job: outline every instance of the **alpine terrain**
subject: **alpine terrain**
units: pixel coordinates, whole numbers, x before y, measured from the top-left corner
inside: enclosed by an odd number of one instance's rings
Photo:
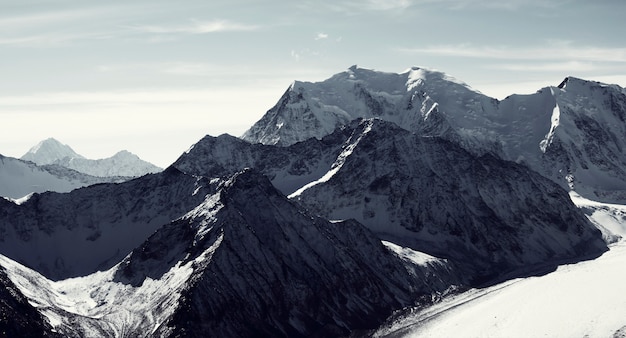
[[[203,137],[166,169],[119,182],[89,185],[67,192],[48,192],[0,199],[0,281],[5,292],[0,294],[0,333],[12,336],[89,337],[294,337],[502,335],[520,334],[515,318],[529,318],[534,336],[554,335],[554,327],[567,326],[571,335],[610,335],[625,331],[626,319],[608,313],[626,302],[616,282],[604,283],[605,272],[619,281],[626,229],[626,92],[623,88],[569,77],[558,86],[545,88],[532,95],[512,95],[500,102],[441,72],[414,67],[398,74],[353,67],[320,83],[294,82],[276,104],[240,138],[228,135]],[[47,139],[28,154],[53,161],[41,167],[23,160],[0,158],[13,176],[31,177],[42,168],[100,168],[89,177],[110,175],[109,166],[83,159],[70,149]],[[593,306],[574,322],[567,322],[567,297],[580,297],[590,304],[602,304],[612,295],[611,307]],[[532,314],[550,294],[553,326]],[[582,281],[609,290],[602,294],[585,291]],[[143,167],[120,159],[121,167]],[[557,291],[560,285],[572,293]]]

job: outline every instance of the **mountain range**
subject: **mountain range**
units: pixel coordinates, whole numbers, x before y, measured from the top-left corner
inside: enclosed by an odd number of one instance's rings
[[[438,307],[454,297],[504,281],[549,273],[562,264],[595,259],[621,240],[624,218],[606,202],[623,203],[626,179],[624,150],[626,93],[619,87],[569,77],[559,85],[528,95],[513,95],[501,101],[488,97],[443,73],[415,67],[398,74],[353,67],[320,83],[294,82],[275,106],[240,138],[227,135],[203,137],[165,170],[121,182],[91,185],[64,193],[46,192],[19,201],[0,199],[0,281],[8,292],[0,306],[0,331],[64,337],[168,337],[201,336],[258,337],[365,336],[381,334],[378,327],[410,312]]]
[[[532,95],[512,95],[501,101],[488,97],[444,73],[414,67],[400,74],[379,72],[354,66],[320,83],[294,82],[275,106],[271,109],[243,135],[243,139],[255,143],[287,145],[313,137],[320,138],[356,118],[377,118],[392,122],[421,136],[436,136],[450,141],[477,155],[489,153],[506,160],[522,163],[556,182],[566,189],[574,188],[578,193],[595,200],[626,203],[626,97],[624,89],[616,85],[610,85],[568,77],[558,86],[544,88]]]
[[[72,148],[60,142],[53,138],[49,138],[42,141],[33,147],[25,154],[20,159],[33,162],[40,165],[56,164],[89,175],[99,177],[138,177],[150,173],[160,172],[163,169],[141,159],[139,157],[125,150],[120,151],[108,158],[94,160],[86,158],[74,152]]]
[[[123,150],[108,158],[96,160],[87,159],[73,151],[72,148],[52,138],[50,138],[38,143],[19,159],[4,156],[0,155],[0,196],[16,200],[27,198],[29,194],[49,191],[62,192],[68,192],[74,189],[99,183],[118,183],[150,173],[160,172],[162,169],[142,160],[132,153]]]

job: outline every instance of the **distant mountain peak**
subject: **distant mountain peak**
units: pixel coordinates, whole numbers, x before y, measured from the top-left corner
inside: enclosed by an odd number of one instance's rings
[[[89,175],[99,177],[136,177],[151,173],[159,172],[163,169],[139,158],[138,156],[126,150],[121,150],[111,157],[100,159],[88,159],[72,150],[72,148],[51,137],[40,142],[29,150],[21,159],[27,161],[31,161],[38,165],[43,165],[56,164]]]
[[[50,137],[40,142],[34,146],[25,154],[20,158],[23,160],[30,161],[40,165],[52,164],[59,160],[67,157],[70,158],[84,158],[83,156],[77,153],[69,146],[60,142],[54,138]]]

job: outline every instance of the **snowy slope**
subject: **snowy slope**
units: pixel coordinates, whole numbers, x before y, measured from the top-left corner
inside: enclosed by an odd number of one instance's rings
[[[55,164],[78,171],[85,174],[98,177],[137,177],[142,176],[148,173],[155,173],[161,171],[162,169],[148,162],[142,160],[137,156],[127,151],[123,150],[108,158],[95,160],[86,158],[76,153],[67,145],[65,145],[53,138],[50,138],[42,141],[33,147],[25,154],[20,159],[33,162],[40,165]]]
[[[622,267],[626,265],[626,242],[622,241],[611,247],[610,251],[597,259],[559,267],[556,271],[544,276],[512,280],[489,288],[472,290],[444,300],[440,303],[407,317],[379,330],[374,337],[570,337],[623,337],[626,333],[626,295],[623,291],[623,282],[626,277],[626,272]]]
[[[11,279],[28,299],[30,303],[44,315],[51,326],[64,337],[151,337],[154,330],[160,326],[175,311],[180,293],[193,271],[194,261],[177,264],[163,274],[159,280],[147,280],[141,286],[135,287],[116,280],[115,277],[116,267],[104,272],[99,272],[85,276],[58,281],[52,281],[31,269],[0,255],[0,263],[6,270]],[[205,255],[212,254],[209,249]]]
[[[4,337],[58,337],[52,331],[52,327],[45,321],[43,316],[29,303],[28,298],[24,296],[20,290],[11,280],[7,274],[4,264],[0,263],[0,279],[0,334]]]
[[[47,165],[39,166],[34,163],[0,155],[0,196],[15,199],[21,198],[32,193],[41,193],[46,191],[67,192],[80,187],[107,182],[120,182],[127,178],[115,177],[95,177],[70,169],[57,165]]]
[[[472,289],[466,292],[445,298],[429,307],[409,309],[377,330],[373,337],[522,337],[624,337],[626,333],[626,295],[621,291],[626,272],[622,267],[626,264],[626,211],[626,205],[607,204],[586,199],[575,193],[570,193],[572,200],[604,234],[606,239],[612,243],[610,250],[594,260],[561,266],[555,271],[543,276],[515,279],[483,289]]]

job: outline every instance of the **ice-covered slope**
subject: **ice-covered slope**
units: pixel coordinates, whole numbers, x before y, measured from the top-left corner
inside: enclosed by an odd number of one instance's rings
[[[22,160],[30,161],[40,165],[55,164],[78,171],[85,174],[98,177],[138,177],[150,173],[160,172],[163,169],[141,159],[136,155],[124,150],[123,150],[108,158],[94,160],[86,158],[74,152],[69,146],[65,145],[53,138],[49,138],[37,144],[21,157]]]
[[[361,225],[353,221],[333,223],[309,215],[273,188],[267,179],[254,171],[247,170],[224,181],[212,181],[213,188],[196,207],[181,218],[162,227],[120,263],[109,270],[82,277],[53,282],[41,275],[4,257],[0,261],[15,284],[50,321],[56,330],[69,337],[100,336],[132,337],[199,336],[330,336],[345,335],[354,330],[373,328],[397,308],[420,303],[420,296],[444,292],[455,279],[448,262],[382,242]]]
[[[478,155],[489,153],[507,160],[523,163],[567,189],[573,189],[587,198],[610,202],[626,202],[626,95],[622,87],[568,77],[560,86],[544,88],[532,95],[512,95],[501,101],[486,96],[443,73],[414,67],[401,74],[387,73],[353,67],[319,83],[295,82],[274,107],[270,110],[241,137],[245,140],[267,144],[287,145],[313,137],[320,138],[352,120],[361,117],[374,117],[395,123],[403,128],[421,135],[443,137]]]
[[[95,177],[70,169],[57,165],[45,165],[39,166],[34,163],[0,155],[0,196],[14,199],[18,199],[32,193],[41,193],[46,191],[67,192],[80,187],[107,182],[120,182],[127,178],[115,177]]]

